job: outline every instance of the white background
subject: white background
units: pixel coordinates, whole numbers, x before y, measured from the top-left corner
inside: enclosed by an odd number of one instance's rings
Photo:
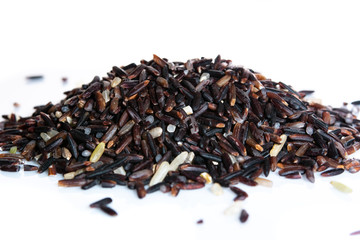
[[[91,81],[94,75],[104,76],[114,65],[124,65],[144,59],[151,59],[153,53],[173,61],[199,57],[214,57],[218,54],[234,62],[261,72],[275,81],[282,81],[291,85],[298,90],[313,89],[324,103],[339,107],[343,103],[360,99],[359,88],[360,39],[359,32],[360,16],[357,1],[184,1],[0,1],[0,115],[14,112],[23,116],[31,114],[33,106],[51,101],[55,103],[63,97],[62,92]],[[118,186],[112,189],[94,188],[88,191],[77,189],[65,189],[57,187],[57,181],[61,176],[51,177],[34,173],[18,174],[0,172],[0,225],[1,239],[138,239],[142,238],[175,239],[356,239],[360,236],[348,236],[352,232],[360,229],[359,213],[360,190],[358,174],[345,174],[332,178],[316,177],[316,183],[312,184],[305,180],[285,180],[272,173],[270,177],[274,182],[274,188],[238,186],[249,193],[249,198],[242,203],[250,215],[248,222],[242,225],[238,220],[238,216],[224,216],[223,212],[232,202],[233,194],[228,190],[221,197],[214,196],[207,188],[197,191],[181,191],[177,199],[157,192],[140,201],[134,192]],[[107,196],[114,198],[111,206],[120,214],[115,219],[88,207],[90,203]],[[338,180],[353,188],[353,193],[348,195],[338,192],[328,183],[332,180]],[[27,82],[25,76],[40,74],[46,76],[41,82]],[[68,77],[68,84],[61,83],[61,77]],[[18,110],[13,107],[14,101],[22,105]],[[198,219],[204,219],[202,226],[195,223]]]

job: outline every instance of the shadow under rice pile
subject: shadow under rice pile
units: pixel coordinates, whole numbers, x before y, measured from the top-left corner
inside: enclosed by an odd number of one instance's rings
[[[0,170],[5,171],[37,171],[41,173],[48,171],[48,175],[63,174],[64,180],[59,180],[58,185],[64,187],[78,186],[85,190],[97,185],[107,188],[122,184],[136,191],[139,199],[158,190],[176,196],[179,191],[202,188],[207,184],[215,184],[214,189],[219,192],[218,186],[229,187],[236,195],[235,200],[244,200],[248,194],[234,185],[240,183],[252,186],[269,183],[263,178],[278,169],[278,174],[290,179],[305,178],[312,183],[317,176],[334,176],[347,171],[354,173],[360,170],[360,162],[348,156],[360,149],[359,120],[346,108],[333,108],[316,103],[309,103],[303,99],[310,91],[297,91],[282,82],[276,82],[253,70],[232,64],[231,60],[202,58],[189,60],[185,62],[171,62],[155,55],[151,61],[142,60],[139,64],[132,63],[121,67],[114,66],[107,76],[102,78],[97,76],[89,83],[65,93],[66,97],[59,103],[36,106],[33,115],[29,117],[16,118],[14,114],[6,116],[0,127],[0,146],[5,153],[0,153]],[[240,221],[246,221],[248,214],[244,212]]]

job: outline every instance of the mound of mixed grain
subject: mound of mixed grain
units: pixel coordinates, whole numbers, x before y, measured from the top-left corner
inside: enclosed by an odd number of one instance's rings
[[[2,150],[11,152],[0,154],[0,170],[7,171],[32,170],[54,174],[59,173],[64,175],[64,180],[59,180],[59,186],[80,186],[84,190],[94,186],[113,187],[118,184],[137,190],[138,197],[143,198],[146,194],[159,190],[177,195],[180,190],[202,188],[207,183],[213,182],[232,189],[237,195],[236,200],[244,200],[248,195],[240,189],[232,186],[240,182],[252,186],[265,181],[258,177],[265,176],[280,167],[279,174],[287,178],[301,178],[304,174],[311,183],[315,181],[314,172],[321,172],[321,176],[334,176],[347,170],[353,173],[360,170],[359,161],[347,157],[360,148],[359,121],[350,111],[307,102],[303,100],[308,91],[297,92],[285,83],[272,81],[261,74],[240,66],[233,65],[231,61],[222,59],[218,56],[214,60],[205,58],[189,60],[185,62],[172,62],[154,55],[152,60],[119,67],[114,66],[105,78],[96,77],[89,83],[65,93],[66,97],[60,103],[37,106],[32,116],[16,120],[14,115],[4,116],[5,121],[1,123],[0,142]]]

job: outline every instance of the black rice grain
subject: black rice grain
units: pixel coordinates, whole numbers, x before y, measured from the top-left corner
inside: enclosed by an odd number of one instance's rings
[[[107,198],[102,199],[91,204],[90,205],[91,208],[97,208],[101,206],[106,205],[112,202],[112,199],[107,197]]]

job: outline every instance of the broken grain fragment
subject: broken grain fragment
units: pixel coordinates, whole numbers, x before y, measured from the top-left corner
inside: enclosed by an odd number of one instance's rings
[[[276,157],[279,153],[283,147],[287,139],[287,135],[284,134],[280,136],[281,140],[280,144],[274,144],[270,152],[270,157]]]
[[[240,214],[240,218],[239,218],[241,223],[245,223],[247,220],[249,216],[249,215],[245,209],[242,209]]]
[[[200,178],[201,176],[205,181],[206,184],[208,184],[212,183],[212,178],[210,174],[206,172],[204,172],[200,174]]]
[[[257,185],[261,185],[262,186],[271,188],[273,186],[273,182],[270,180],[263,178],[258,177],[255,179],[253,180],[259,184]]]
[[[218,183],[214,183],[211,187],[211,192],[217,196],[219,196],[223,194],[223,190],[220,184]]]
[[[9,153],[12,154],[16,154],[17,150],[17,148],[18,147],[15,146],[11,147]]]
[[[160,127],[156,127],[154,129],[153,127],[150,131],[149,129],[149,132],[153,139],[160,137],[162,135],[163,131],[164,130]]]
[[[232,215],[239,214],[241,210],[241,208],[242,202],[240,201],[234,201],[231,206],[229,206],[226,210],[225,208],[224,214],[229,216]]]

